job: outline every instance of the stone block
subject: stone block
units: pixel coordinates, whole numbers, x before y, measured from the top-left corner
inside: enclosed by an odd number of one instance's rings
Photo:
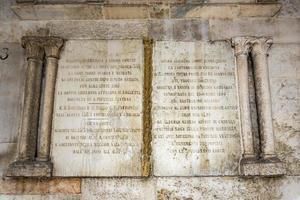
[[[50,34],[54,36],[58,36],[67,39],[135,39],[139,38],[140,39],[147,36],[148,32],[148,27],[146,21],[138,20],[110,20],[106,21],[55,21],[47,23],[47,26],[50,30]]]
[[[300,8],[299,10],[300,5],[300,1],[296,0],[279,0],[279,1],[282,5],[282,9],[280,11],[277,16],[279,17],[292,18],[299,18],[300,16]]]
[[[145,19],[149,17],[149,7],[147,6],[104,6],[103,9],[103,14],[105,19]]]
[[[241,199],[261,199],[265,200],[274,199],[286,200],[297,199],[300,195],[299,186],[300,177],[270,178],[246,179],[242,179],[234,177],[202,177],[200,178],[158,178],[156,182],[156,195],[158,200],[173,199],[220,199],[224,200]]]
[[[67,178],[63,179],[59,178],[49,179],[42,179],[30,178],[22,179],[19,178],[15,179],[4,179],[0,180],[0,194],[15,195],[31,195],[62,194],[66,195],[69,194],[80,194],[81,192],[81,180],[77,178]]]
[[[21,101],[23,92],[24,78],[24,73],[25,69],[24,65],[25,57],[24,59],[23,49],[19,43],[0,43],[0,107],[0,143],[12,143],[16,142],[18,134],[18,129],[20,121],[21,113]]]
[[[6,175],[8,177],[50,177],[52,176],[52,172],[53,166],[51,162],[33,161],[16,161],[9,165]]]
[[[300,61],[300,45],[298,44],[293,44],[289,43],[291,44],[273,44],[269,52],[268,62],[269,62],[270,79],[282,78],[284,79],[285,78],[295,80],[300,78],[300,67],[299,69]]]
[[[57,19],[64,20],[74,20],[78,19],[85,20],[92,19],[97,20],[103,18],[102,9],[102,5],[94,4],[52,4],[54,5],[48,4],[44,5],[40,4],[39,5],[31,4],[19,4],[17,5],[13,5],[11,8],[16,14],[20,19],[27,20],[53,20]]]
[[[239,13],[239,6],[237,5],[232,4],[226,5],[218,4],[220,5],[204,5],[188,4],[186,5],[175,5],[171,7],[171,18],[204,18],[202,19],[215,18],[228,19],[237,17]]]
[[[286,174],[286,171],[284,163],[283,163],[278,159],[270,159],[260,160],[246,159],[242,159],[240,163],[240,167],[239,172],[240,170],[240,175],[246,177],[252,177],[256,176],[263,177],[271,177],[282,176]]]
[[[274,17],[279,12],[281,8],[281,4],[243,4],[239,5],[240,8],[239,12],[239,17]]]
[[[46,30],[46,21],[13,21],[9,22],[0,22],[1,29],[0,30],[0,42],[18,43],[21,44],[21,39],[23,36],[32,35],[36,36],[37,34],[39,35],[41,34],[40,30],[42,29]]]
[[[180,4],[185,3],[188,1],[186,0],[105,0],[105,3],[108,4]]]
[[[122,199],[139,200],[143,199],[144,200],[155,200],[155,181],[148,179],[137,179],[133,178],[133,179],[126,178],[118,179],[113,179],[105,178],[103,179],[84,179],[82,183],[82,200],[101,200],[105,199],[116,200]]]
[[[245,179],[234,177],[203,177],[199,178],[191,177],[177,177],[141,179],[131,179],[127,178],[117,179],[112,179],[108,178],[104,179],[84,179],[82,187],[82,200],[97,200],[108,199],[112,200],[127,199],[164,200],[168,199],[172,200],[203,199],[220,199],[224,200],[241,199],[262,199],[266,200],[273,199],[288,200],[297,199],[300,195],[299,186],[300,177],[294,176],[296,177],[286,176],[288,177],[268,178],[253,178]]]
[[[79,200],[81,199],[81,195],[1,195],[1,200]]]
[[[300,175],[300,165],[299,144],[300,136],[297,130],[300,129],[300,107],[300,80],[299,76],[300,54],[300,46],[297,44],[274,44],[269,52],[270,80],[272,102],[273,118],[274,132],[276,140],[276,151],[281,160],[286,163],[287,175]]]
[[[207,3],[256,3],[256,0],[207,0]]]
[[[0,143],[0,177],[5,176],[5,174],[9,164],[10,163],[14,161],[17,148],[17,144],[15,143]]]
[[[150,18],[155,19],[168,19],[169,17],[170,9],[170,5],[160,4],[156,4],[149,7],[149,12]]]
[[[287,19],[273,18],[272,19],[256,18],[257,19],[251,18],[253,19],[240,19],[226,20],[214,19],[216,20],[211,19],[209,22],[209,30],[210,40],[214,41],[215,40],[220,40],[229,39],[233,37],[242,36],[272,36],[274,43],[300,43],[299,31],[300,33],[300,19],[294,18]]]
[[[186,41],[190,41],[201,40],[205,41],[208,40],[208,21],[202,20],[176,20],[170,19],[172,20],[154,20],[150,22],[149,27],[149,37],[154,39],[155,40],[165,40]]]
[[[171,6],[171,18],[201,18],[206,19],[210,18],[215,19],[231,19],[241,17],[272,17],[277,14],[281,7],[281,4],[262,4],[264,5],[256,4],[233,4],[227,3],[229,4],[204,4],[200,5],[196,4],[176,5]]]

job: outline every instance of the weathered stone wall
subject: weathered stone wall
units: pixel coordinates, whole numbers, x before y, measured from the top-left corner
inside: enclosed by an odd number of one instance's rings
[[[79,0],[70,1],[62,0],[37,0],[38,5],[26,4],[18,4],[10,0],[0,0],[0,7],[0,155],[0,199],[104,199],[278,199],[293,200],[300,199],[300,44],[300,0],[281,0],[276,3],[259,4],[254,0],[216,0],[198,1],[172,0],[168,1],[156,0],[113,0],[101,1],[101,4],[61,4],[68,2],[78,3],[87,1]],[[287,172],[286,176],[274,178],[252,178],[246,179],[235,176],[219,177],[156,177],[152,175],[148,178],[60,178],[40,179],[22,178],[16,179],[3,177],[8,166],[16,157],[18,128],[20,123],[21,101],[24,89],[24,53],[20,43],[22,35],[43,35],[59,36],[68,39],[141,39],[147,37],[156,40],[193,41],[209,41],[228,40],[236,36],[273,36],[273,43],[269,53],[269,63],[273,116],[274,131],[276,144],[276,150],[280,159],[285,162]]]

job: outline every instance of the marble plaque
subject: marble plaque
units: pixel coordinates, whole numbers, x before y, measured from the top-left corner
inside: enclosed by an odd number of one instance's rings
[[[143,89],[143,45],[142,40],[109,40],[105,41],[97,40],[72,40],[66,42],[59,64],[56,89],[53,131],[52,136],[52,158],[54,165],[54,176],[141,176],[142,172],[142,139],[143,135],[142,131]]]
[[[239,120],[234,54],[229,43],[223,42],[210,43],[202,42],[179,42],[164,41],[155,43],[153,61],[153,91],[152,95],[153,147],[154,175],[159,176],[195,176],[218,175],[234,175],[238,174],[238,166],[240,153]]]

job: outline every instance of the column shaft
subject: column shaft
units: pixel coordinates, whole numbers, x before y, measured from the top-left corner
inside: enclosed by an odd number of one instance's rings
[[[46,60],[45,79],[44,97],[43,108],[41,114],[41,127],[40,131],[38,147],[37,156],[37,160],[42,161],[46,161],[49,159],[51,138],[52,122],[53,109],[54,99],[55,85],[56,81],[57,67],[58,62],[57,58],[49,57],[48,56]]]
[[[23,45],[26,50],[27,56],[27,63],[25,83],[25,90],[23,102],[23,109],[20,129],[20,133],[18,143],[18,160],[22,161],[29,160],[34,160],[35,155],[36,151],[36,146],[38,126],[38,122],[40,99],[41,80],[42,74],[42,69],[43,61],[42,63],[43,51],[38,44],[34,40],[36,39],[29,39],[25,38],[27,39],[23,39],[24,44]]]
[[[254,152],[253,140],[250,107],[248,79],[248,59],[247,55],[243,54],[241,54],[236,57],[237,65],[238,82],[239,100],[240,110],[241,126],[243,145],[244,154],[243,157],[255,157]]]
[[[56,79],[60,50],[63,44],[63,40],[60,38],[53,37],[49,37],[45,39],[44,47],[46,56],[45,77],[44,94],[44,99],[43,103],[41,107],[41,119],[39,136],[39,140],[36,160],[41,161],[48,161],[50,158],[50,150],[51,138],[52,126],[53,110],[55,90]]]
[[[232,39],[232,44],[234,48],[236,60],[237,69],[238,89],[239,102],[240,112],[241,127],[242,149],[242,158],[254,158],[255,156],[254,152],[252,128],[251,116],[250,105],[249,93],[248,72],[248,59],[250,47],[249,38],[247,37],[236,37]]]
[[[275,157],[275,150],[273,130],[272,119],[271,98],[270,94],[269,73],[267,59],[267,52],[266,54],[267,49],[265,41],[258,41],[260,42],[254,45],[252,51],[253,60],[254,64],[254,73],[256,93],[257,107],[258,112],[259,126],[261,141],[261,149],[263,158]]]

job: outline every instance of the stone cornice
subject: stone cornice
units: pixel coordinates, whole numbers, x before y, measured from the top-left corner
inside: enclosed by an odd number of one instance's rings
[[[263,17],[272,17],[277,14],[281,7],[280,3],[259,4],[255,3],[250,4],[214,3],[175,3],[177,4],[167,3],[160,4],[144,3],[143,1],[138,4],[125,4],[87,3],[50,4],[32,3],[26,3],[13,5],[11,8],[21,20],[79,20],[124,19],[202,19],[231,19],[240,18]]]

